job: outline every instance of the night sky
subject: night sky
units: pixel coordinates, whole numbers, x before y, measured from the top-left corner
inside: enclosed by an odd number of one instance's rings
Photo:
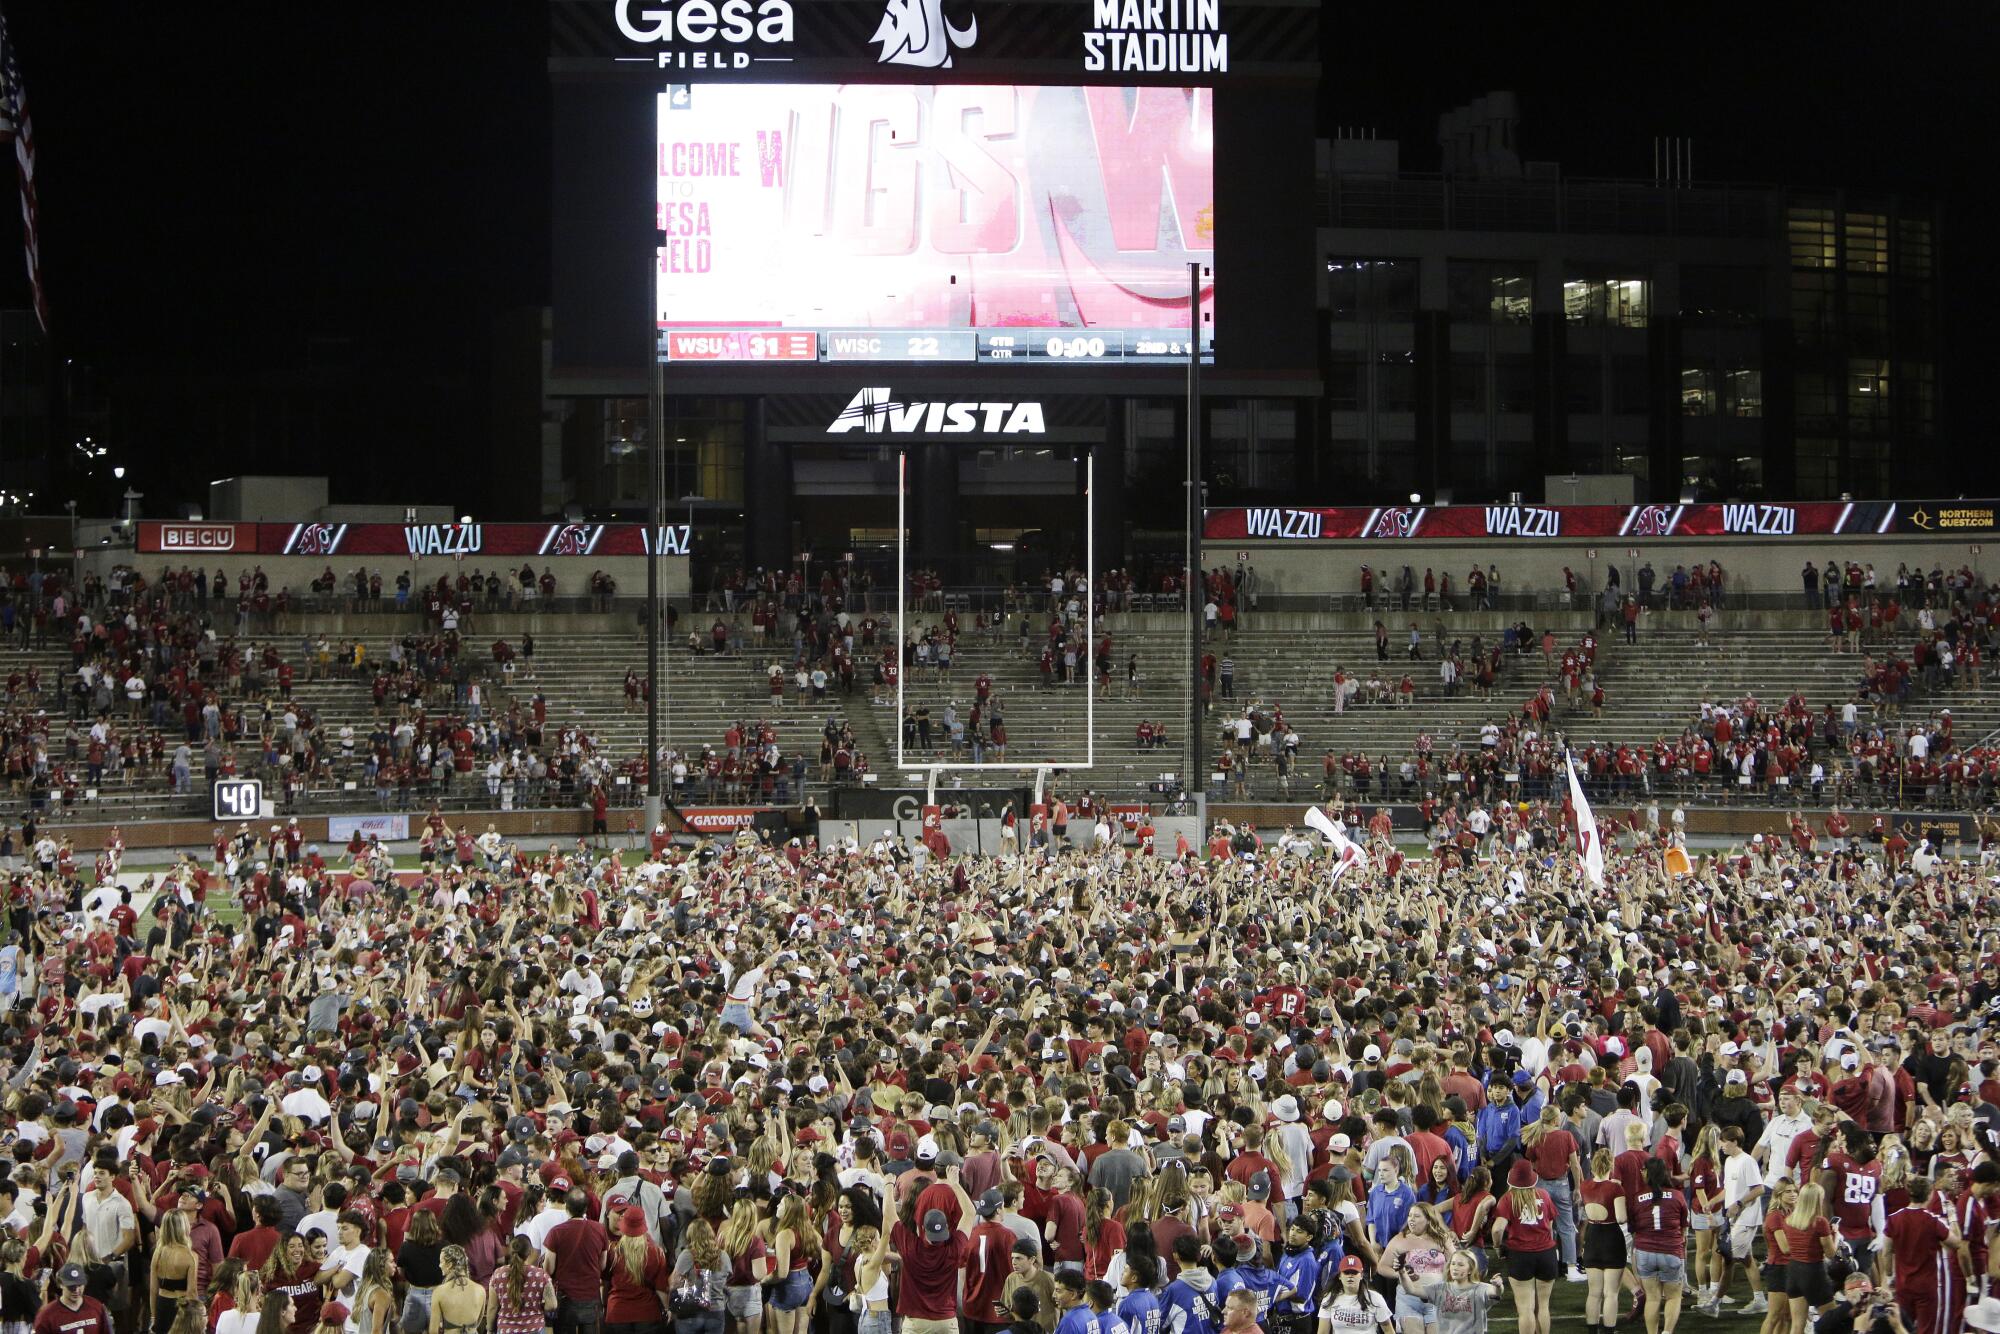
[[[452,480],[479,472],[490,420],[490,344],[495,316],[548,301],[546,22],[537,0],[455,4],[224,6],[14,0],[7,6],[39,141],[44,268],[58,348],[109,388],[119,413],[109,434],[151,500],[204,498],[207,479],[235,472],[330,472],[336,500],[480,502],[507,511],[506,479]],[[1946,426],[1984,468],[1977,490],[1997,492],[1983,385],[2000,345],[2000,261],[1987,235],[1996,201],[1990,64],[2000,33],[1986,6],[1650,7],[1541,6],[1537,11],[1375,5],[1327,8],[1321,131],[1357,124],[1403,140],[1406,169],[1435,170],[1437,114],[1494,88],[1519,94],[1524,157],[1559,161],[1568,175],[1649,176],[1654,135],[1691,137],[1698,178],[1903,191],[1942,199],[1948,212],[1939,254],[1947,296]],[[26,305],[12,198],[0,213],[0,303]]]

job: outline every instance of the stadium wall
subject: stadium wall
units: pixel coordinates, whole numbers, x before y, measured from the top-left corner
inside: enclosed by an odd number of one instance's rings
[[[2000,547],[1996,547],[1995,570],[1987,572],[1982,543],[1958,538],[1858,535],[1755,538],[1705,537],[1652,539],[1646,541],[1464,540],[1433,543],[1422,538],[1372,541],[1208,540],[1203,545],[1204,568],[1255,566],[1260,595],[1313,595],[1358,593],[1361,566],[1371,565],[1378,574],[1378,591],[1392,586],[1403,565],[1410,565],[1420,589],[1425,568],[1452,575],[1455,592],[1462,593],[1468,570],[1496,566],[1503,595],[1561,591],[1565,565],[1577,574],[1581,588],[1603,588],[1609,565],[1617,564],[1623,589],[1634,590],[1638,567],[1650,562],[1662,587],[1678,564],[1720,562],[1731,593],[1800,594],[1802,565],[1809,559],[1822,569],[1827,560],[1870,562],[1886,582],[1901,563],[1952,570],[1969,565],[1977,574],[2000,575]]]

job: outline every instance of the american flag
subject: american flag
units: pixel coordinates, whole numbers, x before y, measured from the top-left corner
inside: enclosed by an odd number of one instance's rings
[[[4,17],[0,15],[0,142],[11,141],[14,146],[20,184],[25,255],[36,314],[44,333],[48,328],[48,313],[39,260],[38,209],[36,194],[34,142],[26,92],[21,77],[16,53]]]

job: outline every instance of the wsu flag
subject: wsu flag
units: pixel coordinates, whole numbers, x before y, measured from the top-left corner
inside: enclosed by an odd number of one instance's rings
[[[1367,857],[1364,850],[1345,835],[1340,827],[1316,805],[1308,808],[1305,819],[1308,825],[1326,837],[1336,853],[1336,861],[1330,884],[1336,884],[1348,870],[1366,863]]]
[[[1569,783],[1569,789],[1575,817],[1577,850],[1587,878],[1592,887],[1599,889],[1604,887],[1604,868],[1603,853],[1597,825],[1575,769],[1573,757],[1566,754],[1565,759]]]
[[[4,16],[0,16],[0,144],[12,143],[15,153],[21,201],[25,257],[35,311],[41,328],[46,333],[49,321],[39,258],[39,228],[34,141],[25,92],[16,55]]]

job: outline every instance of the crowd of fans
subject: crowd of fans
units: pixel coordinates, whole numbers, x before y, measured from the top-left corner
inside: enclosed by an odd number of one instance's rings
[[[9,935],[0,949],[0,1113],[12,1168],[0,1183],[0,1312],[42,1334],[403,1334],[881,1333],[1142,1334],[1478,1334],[1504,1314],[1522,1330],[1549,1331],[1559,1284],[1575,1283],[1590,1328],[1640,1321],[1649,1334],[1740,1312],[1772,1334],[1920,1334],[1995,1327],[2000,1136],[2000,902],[1978,864],[1862,843],[1771,842],[1690,859],[1667,828],[1611,829],[1602,887],[1589,880],[1566,805],[1458,825],[1428,861],[1393,845],[1384,816],[1333,806],[1338,838],[1226,828],[1167,849],[1100,802],[1052,797],[986,858],[930,841],[651,841],[627,858],[581,843],[538,850],[427,815],[416,870],[359,836],[329,856],[287,828],[218,830],[214,847],[140,879],[106,855],[94,883],[36,843],[9,876]]]

